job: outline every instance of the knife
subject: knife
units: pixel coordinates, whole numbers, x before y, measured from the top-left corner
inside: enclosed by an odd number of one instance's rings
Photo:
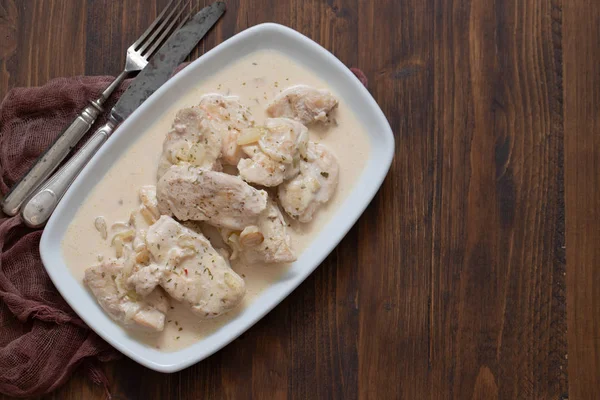
[[[224,12],[226,7],[224,2],[216,2],[204,8],[199,12],[179,30],[167,40],[129,86],[111,110],[107,122],[96,131],[79,151],[75,153],[61,169],[37,189],[23,205],[21,216],[26,225],[33,228],[37,228],[44,225],[67,190],[83,168],[108,138],[117,126],[134,111],[164,83],[169,79],[175,69],[188,55],[207,32],[218,20]]]

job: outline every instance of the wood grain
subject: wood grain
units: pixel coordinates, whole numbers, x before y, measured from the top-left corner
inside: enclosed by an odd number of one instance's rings
[[[551,6],[549,2],[478,1],[469,3],[440,2],[439,25],[444,33],[436,54],[436,79],[443,87],[435,90],[435,133],[434,154],[437,162],[432,175],[436,184],[433,200],[433,255],[440,248],[440,257],[433,260],[432,307],[432,358],[435,387],[453,380],[453,398],[477,397],[482,393],[500,398],[556,398],[566,393],[566,371],[562,357],[566,355],[564,308],[552,301],[564,285],[564,263],[560,256],[563,240],[558,229],[562,215],[562,168],[560,161],[562,142],[560,69],[555,54],[561,48],[552,39]],[[444,360],[445,368],[436,368],[437,358]]]
[[[0,96],[4,96],[9,88],[16,86],[37,86],[45,83],[52,78],[85,74],[85,24],[86,6],[85,2],[50,0],[28,0],[24,1],[8,0],[0,0],[0,83]]]
[[[600,105],[600,55],[597,50],[600,43],[600,9],[594,0],[565,2],[564,14],[565,28],[564,34],[565,54],[565,102],[565,182],[567,221],[567,257],[569,261],[567,273],[569,371],[570,399],[600,399],[600,284],[600,272],[598,261],[600,257],[600,142],[600,122],[598,118]]]
[[[598,62],[591,68],[587,57],[594,52],[599,39],[598,15],[586,12],[593,0],[568,2],[564,20],[561,0],[377,0],[229,0],[227,13],[192,55],[192,59],[249,26],[270,20],[292,27],[321,44],[348,65],[361,68],[369,78],[371,92],[389,120],[396,135],[396,153],[392,168],[377,196],[339,246],[295,292],[240,338],[208,359],[181,372],[168,375],[152,372],[125,358],[105,366],[115,399],[207,398],[212,399],[416,399],[522,399],[598,399],[599,356],[597,271],[593,269],[598,250],[600,195],[595,190],[600,156],[595,109],[586,104],[598,96]],[[0,43],[0,96],[12,87],[38,85],[56,76],[82,74],[115,74],[123,65],[126,49],[155,17],[168,0],[63,0],[0,0],[0,34],[10,40]],[[103,392],[78,373],[62,388],[46,398],[102,398]],[[564,178],[566,174],[569,285],[566,289]],[[567,361],[567,292],[569,297],[569,356]],[[567,53],[563,75],[563,30]]]

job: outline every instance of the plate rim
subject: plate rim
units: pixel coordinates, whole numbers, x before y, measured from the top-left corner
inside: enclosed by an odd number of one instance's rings
[[[200,343],[205,339],[183,349],[173,352],[161,352],[149,347],[147,352],[130,348],[128,344],[112,338],[103,327],[104,322],[92,320],[84,313],[78,311],[79,306],[68,292],[73,284],[61,281],[57,267],[52,265],[55,251],[62,253],[60,246],[64,234],[60,237],[58,249],[53,246],[53,234],[61,223],[60,218],[69,205],[71,196],[85,177],[90,174],[97,158],[101,158],[105,151],[99,151],[85,168],[75,181],[49,220],[40,240],[40,253],[44,267],[61,295],[79,317],[97,334],[122,353],[138,363],[155,371],[169,373],[176,372],[203,360],[221,349],[249,329],[295,290],[323,261],[335,248],[360,217],[381,186],[391,166],[395,148],[395,142],[392,130],[383,112],[368,91],[345,65],[326,49],[302,34],[286,26],[270,22],[257,25],[238,33],[201,56],[164,84],[137,109],[117,130],[109,139],[122,135],[144,110],[160,99],[163,94],[186,76],[192,74],[194,69],[206,62],[209,57],[218,57],[219,53],[240,42],[252,39],[252,36],[271,33],[282,35],[293,41],[297,41],[309,47],[311,51],[324,55],[333,68],[350,77],[353,85],[358,86],[362,96],[370,105],[370,109],[384,127],[381,138],[386,142],[383,157],[378,158],[378,175],[370,179],[372,190],[362,197],[364,201],[355,209],[351,223],[338,234],[339,240],[333,239],[329,249],[311,265],[303,271],[300,277],[294,281],[292,287],[268,306],[253,314],[248,323],[229,334],[220,344],[198,353],[191,350]],[[161,358],[168,359],[178,354],[182,357],[177,361],[157,360]],[[324,226],[322,231],[332,224],[335,215]],[[62,267],[70,274],[68,267],[63,260]],[[348,196],[349,198],[358,187],[357,183]],[[149,354],[153,352],[162,355],[153,357]],[[110,319],[111,324],[121,326]],[[82,287],[81,283],[76,281],[76,284]],[[124,155],[125,150],[117,156]],[[139,346],[147,346],[138,342]],[[142,135],[136,135],[136,140]],[[244,55],[235,58],[241,59]],[[231,322],[222,326],[228,326]]]

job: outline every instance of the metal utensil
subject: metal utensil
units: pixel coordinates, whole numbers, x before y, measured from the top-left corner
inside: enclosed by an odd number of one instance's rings
[[[21,215],[27,225],[35,228],[43,226],[68,188],[82,169],[106,140],[118,124],[126,118],[171,76],[173,71],[185,58],[225,11],[225,3],[217,2],[199,11],[196,15],[163,45],[147,66],[130,85],[112,109],[107,123],[98,129],[85,144],[57,173],[41,186],[29,200],[24,205]]]
[[[149,27],[128,49],[124,70],[116,78],[102,93],[98,98],[90,102],[64,131],[58,137],[49,149],[41,155],[33,166],[27,173],[12,189],[2,201],[1,206],[4,213],[10,216],[17,214],[23,201],[32,193],[34,189],[50,175],[91,127],[99,115],[104,111],[103,105],[113,92],[130,73],[142,70],[147,64],[150,58],[159,46],[170,33],[174,31],[173,27],[179,22],[177,29],[188,19],[189,14],[180,19],[189,1],[183,0],[171,1]]]

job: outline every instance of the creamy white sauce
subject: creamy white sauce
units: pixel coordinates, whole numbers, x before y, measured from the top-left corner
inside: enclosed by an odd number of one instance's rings
[[[261,124],[267,116],[264,110],[272,99],[287,87],[298,84],[304,84],[331,90],[326,83],[281,53],[270,51],[261,51],[249,55],[182,94],[181,98],[170,106],[151,128],[141,136],[115,164],[97,185],[79,209],[62,242],[62,250],[69,268],[77,280],[82,282],[85,270],[98,262],[98,256],[109,258],[115,256],[115,250],[110,245],[110,238],[104,241],[94,226],[94,219],[98,216],[104,216],[109,226],[116,221],[127,221],[131,211],[139,208],[138,188],[143,185],[156,185],[156,171],[163,141],[178,110],[197,104],[200,97],[208,92],[239,96],[241,102],[249,107],[257,123]],[[337,121],[337,125],[313,124],[309,126],[310,139],[324,144],[336,155],[340,165],[339,183],[334,197],[316,213],[312,223],[304,224],[292,222],[288,229],[294,250],[300,255],[348,195],[364,167],[370,153],[370,143],[364,127],[357,120],[344,100],[333,91],[339,101],[339,106],[333,114]],[[238,309],[213,320],[200,320],[172,299],[164,332],[154,334],[130,332],[132,336],[149,345],[164,351],[175,351],[193,344],[222,326],[248,305],[267,287],[278,280],[289,265],[256,265],[246,266],[236,263],[231,266],[246,280],[247,294]]]

